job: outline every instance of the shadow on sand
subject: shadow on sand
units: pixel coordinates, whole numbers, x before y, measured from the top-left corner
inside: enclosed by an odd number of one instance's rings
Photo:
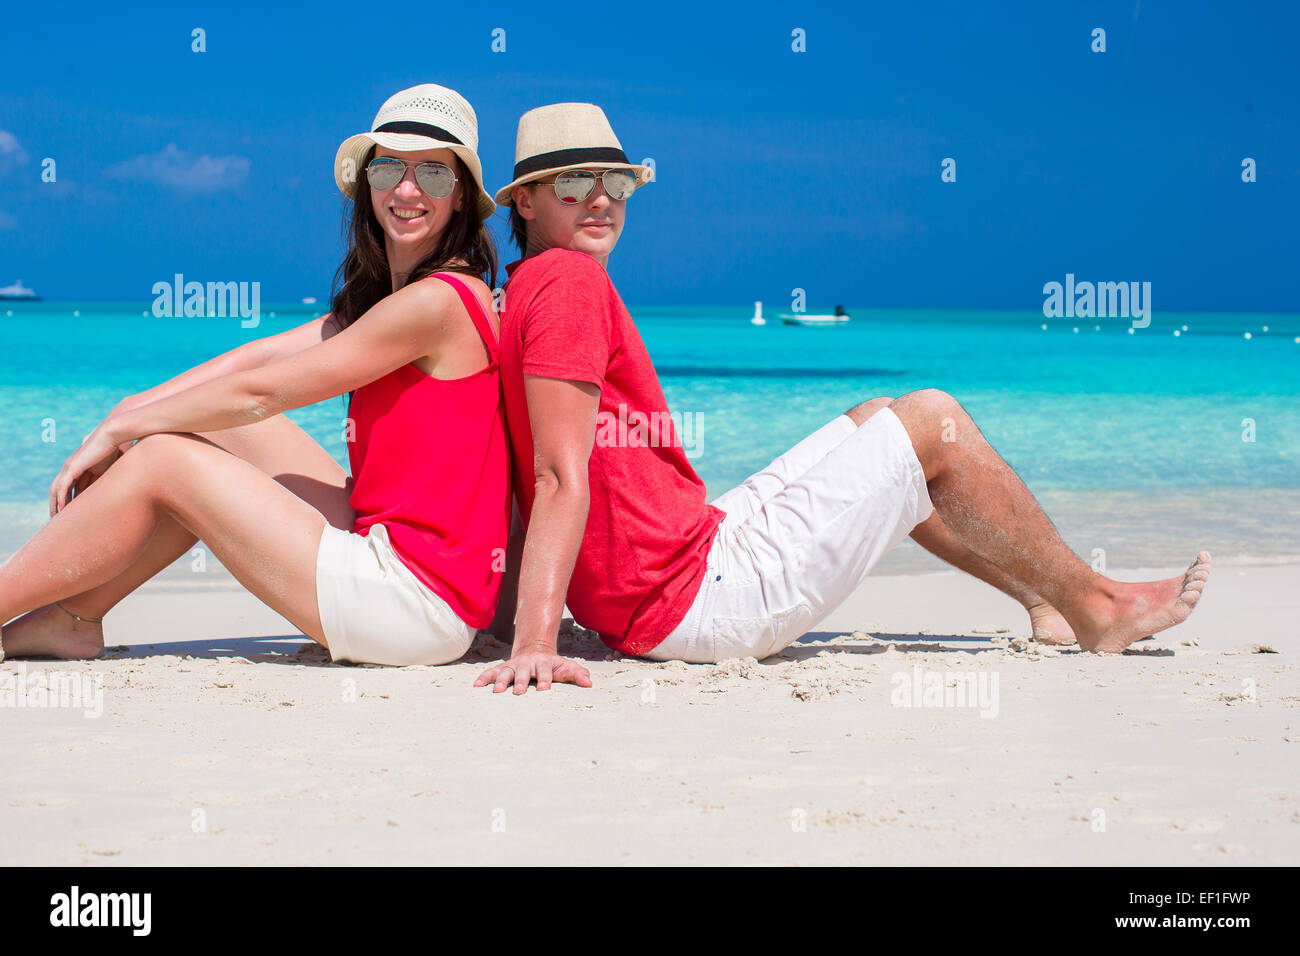
[[[277,663],[304,666],[358,666],[347,663],[334,665],[327,650],[299,633],[257,637],[213,638],[193,641],[108,647],[102,659],[113,660],[165,657],[209,659],[242,659],[255,663]],[[762,661],[768,664],[806,660],[826,651],[838,654],[882,654],[890,651],[962,654],[1006,653],[1010,635],[970,635],[873,632],[869,639],[846,639],[842,631],[807,632],[794,644]],[[565,657],[591,662],[611,660],[618,656],[601,642],[595,633],[578,628],[566,621],[560,635],[558,652]],[[489,663],[507,659],[510,647],[489,635],[480,634],[461,661],[467,663]],[[1176,653],[1168,647],[1134,646],[1123,651],[1128,655],[1167,657]],[[1083,653],[1075,646],[1044,649],[1055,655],[1075,655]],[[633,662],[638,658],[622,658]]]

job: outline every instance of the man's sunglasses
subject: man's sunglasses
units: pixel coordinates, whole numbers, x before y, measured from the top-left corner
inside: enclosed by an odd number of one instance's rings
[[[372,160],[366,168],[368,181],[371,187],[380,191],[387,191],[397,186],[405,176],[408,167],[415,166],[415,180],[420,189],[433,198],[445,198],[451,195],[457,180],[452,168],[440,162],[409,163],[393,157],[379,157]]]
[[[536,182],[528,185],[550,186],[555,189],[556,195],[561,201],[570,204],[582,202],[593,192],[597,177],[597,173],[581,170],[563,172],[557,175],[554,182]],[[634,172],[626,170],[609,169],[599,174],[605,192],[612,200],[626,200],[636,190],[637,182]]]

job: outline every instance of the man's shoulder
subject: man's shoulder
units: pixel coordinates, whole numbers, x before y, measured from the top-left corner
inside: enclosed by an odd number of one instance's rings
[[[578,282],[587,283],[598,281],[609,284],[608,274],[596,259],[584,253],[564,248],[553,248],[520,261],[510,278],[515,282],[524,277],[526,284],[546,282]]]

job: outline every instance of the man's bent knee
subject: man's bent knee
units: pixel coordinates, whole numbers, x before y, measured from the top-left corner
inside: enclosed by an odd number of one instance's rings
[[[878,397],[859,404],[846,412],[856,425],[860,426],[879,410],[888,407],[893,403],[894,399],[890,397]]]
[[[924,388],[904,394],[900,400],[921,405],[933,410],[942,410],[960,406],[956,399],[948,393],[938,388]]]

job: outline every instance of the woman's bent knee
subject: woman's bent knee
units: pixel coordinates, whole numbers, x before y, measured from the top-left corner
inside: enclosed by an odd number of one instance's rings
[[[136,469],[141,476],[154,479],[165,477],[168,466],[187,450],[188,441],[183,434],[169,432],[152,433],[137,440],[112,467],[116,469]]]

